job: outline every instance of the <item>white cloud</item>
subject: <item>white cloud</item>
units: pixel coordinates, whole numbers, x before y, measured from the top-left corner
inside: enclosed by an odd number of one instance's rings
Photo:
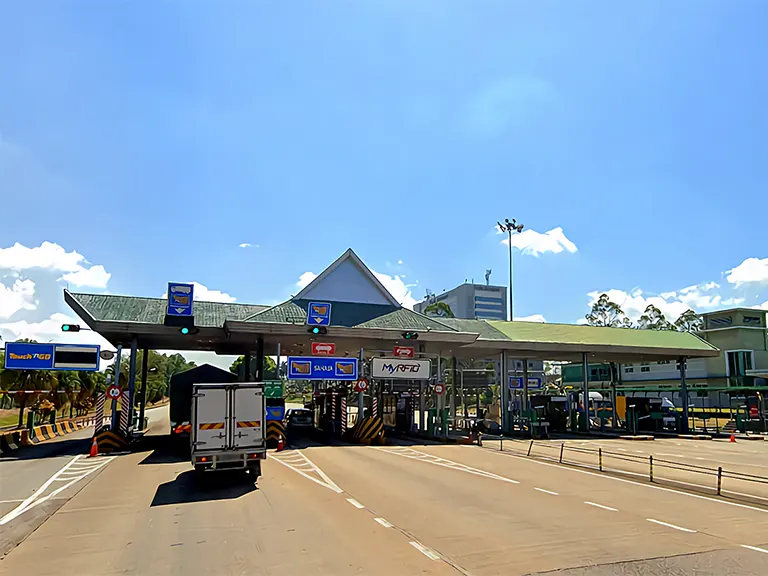
[[[98,288],[106,288],[108,282],[111,276],[101,264],[87,269],[83,268],[78,271],[65,274],[61,279],[66,282],[79,286],[88,286]]]
[[[69,252],[59,245],[51,242],[44,242],[38,247],[29,248],[18,243],[8,248],[0,248],[0,269],[6,269],[16,273],[33,269],[45,269],[65,274],[60,279],[79,286],[87,286],[99,288],[105,288],[110,276],[102,266],[86,266],[87,262],[84,256],[75,251]]]
[[[738,287],[744,284],[768,284],[768,258],[758,259],[760,258],[747,258],[740,264],[734,268],[726,272],[726,278],[728,282]]]
[[[198,301],[230,303],[235,302],[236,298],[227,293],[217,290],[213,290],[197,282],[186,282],[194,285],[193,294],[193,300]],[[162,298],[167,298],[167,291],[160,296]]]
[[[35,291],[35,283],[31,280],[22,280],[17,278],[10,287],[0,282],[0,319],[8,319],[20,310],[36,310],[37,304],[34,299]]]
[[[398,265],[402,265],[403,264],[403,260],[398,260]]]
[[[390,276],[372,271],[375,276],[390,293],[403,307],[412,309],[417,302],[412,293],[411,289],[416,284],[407,284],[403,281],[403,277],[398,275]]]
[[[312,282],[318,275],[312,272],[308,271],[301,274],[296,284],[300,289],[304,288]]]
[[[768,311],[768,301],[767,301],[765,302],[764,302],[760,305],[755,308],[766,310]]]
[[[561,227],[557,227],[544,233],[539,233],[532,229],[523,230],[525,231],[512,235],[512,246],[518,249],[524,254],[532,255],[538,257],[540,254],[549,252],[554,253],[560,253],[564,251],[573,253],[578,250],[577,246],[566,237]],[[509,241],[508,237],[502,240],[502,244],[507,245]],[[502,232],[496,228],[497,233],[502,234]]]
[[[238,246],[241,248],[249,248],[253,247],[254,248],[258,248],[259,246],[260,245],[255,245],[248,243],[242,243]]]
[[[521,317],[515,317],[514,320],[517,321],[531,322],[546,323],[546,320],[544,316],[540,314],[529,315],[531,316]]]

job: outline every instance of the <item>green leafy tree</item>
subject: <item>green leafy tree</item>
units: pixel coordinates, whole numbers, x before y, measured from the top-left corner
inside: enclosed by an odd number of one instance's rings
[[[638,322],[638,328],[650,330],[676,330],[675,326],[667,320],[661,310],[656,307],[652,304],[649,304],[640,318]]]
[[[604,292],[592,306],[591,311],[585,316],[587,323],[591,326],[613,327],[620,328],[631,328],[632,324],[619,305],[614,302]]]
[[[56,390],[58,385],[57,375],[53,371],[45,370],[4,370],[0,376],[0,388],[18,392],[14,396],[19,412],[18,428],[24,427],[24,412],[28,404],[33,404],[40,395],[39,391],[47,391]],[[32,394],[22,393],[25,391],[36,391]]]
[[[264,380],[274,380],[278,379],[277,368],[275,360],[269,356],[264,356]],[[230,367],[230,372],[241,376],[245,359],[243,355],[237,357]],[[250,363],[251,378],[254,379],[257,369],[254,357],[252,355]]]
[[[454,318],[455,316],[450,307],[447,303],[441,301],[439,302],[434,302],[428,305],[424,310],[424,314],[428,316],[433,316],[447,318]]]
[[[703,319],[697,313],[690,309],[681,314],[675,322],[674,325],[677,330],[684,332],[697,332],[703,329]]]

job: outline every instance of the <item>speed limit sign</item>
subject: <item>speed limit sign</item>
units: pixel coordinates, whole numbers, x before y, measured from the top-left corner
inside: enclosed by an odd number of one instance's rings
[[[111,385],[107,390],[107,397],[113,400],[117,400],[121,396],[122,392],[120,388],[114,385]]]
[[[434,386],[434,392],[439,395],[440,395],[444,394],[445,390],[445,388],[444,384],[440,383],[436,383]]]

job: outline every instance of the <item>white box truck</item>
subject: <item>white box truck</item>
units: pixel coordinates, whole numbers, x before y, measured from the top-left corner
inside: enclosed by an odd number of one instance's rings
[[[194,383],[192,391],[191,430],[191,460],[196,471],[201,472],[229,469],[243,469],[248,471],[257,479],[261,474],[261,463],[266,457],[266,419],[263,383],[247,382],[229,383]]]

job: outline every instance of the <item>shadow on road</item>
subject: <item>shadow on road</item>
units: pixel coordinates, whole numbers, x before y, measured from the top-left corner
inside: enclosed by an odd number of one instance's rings
[[[139,463],[140,465],[155,464],[165,464],[185,462],[189,462],[190,456],[188,438],[186,442],[168,435],[162,436],[149,436],[142,439],[133,446],[133,452],[148,452],[147,456]]]
[[[244,471],[222,471],[200,474],[192,470],[179,474],[175,480],[162,484],[158,487],[151,504],[152,507],[188,503],[220,500],[235,499],[257,490],[256,485]]]
[[[90,437],[84,438],[68,438],[64,437],[59,439],[49,441],[29,446],[23,446],[7,455],[3,455],[0,461],[13,460],[30,460],[41,459],[60,456],[74,456],[80,454],[88,454],[90,446]]]

